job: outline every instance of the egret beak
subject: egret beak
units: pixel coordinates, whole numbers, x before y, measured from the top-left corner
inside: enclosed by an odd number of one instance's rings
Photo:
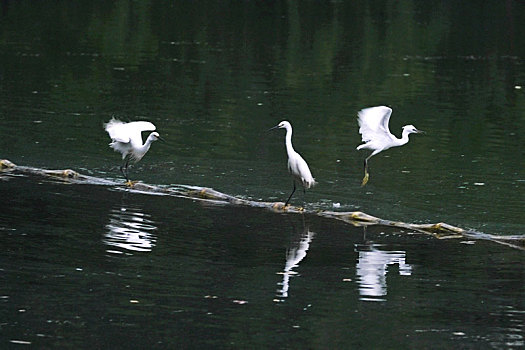
[[[158,137],[157,136],[158,140],[163,141],[161,142],[167,143],[165,139],[159,136]]]
[[[416,132],[419,133],[424,134],[427,132],[417,129]]]
[[[268,132],[275,129],[279,128],[279,125],[275,126],[267,130],[267,132]]]

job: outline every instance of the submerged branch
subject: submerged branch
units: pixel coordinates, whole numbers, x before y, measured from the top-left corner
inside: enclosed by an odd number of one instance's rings
[[[215,204],[226,204],[238,206],[245,206],[268,209],[280,213],[301,213],[319,216],[343,221],[356,226],[381,225],[409,230],[431,235],[439,239],[462,238],[481,240],[489,240],[515,248],[525,250],[525,235],[508,236],[492,235],[471,230],[467,230],[444,223],[428,224],[415,224],[382,219],[359,211],[351,212],[340,212],[320,210],[308,210],[290,205],[286,206],[281,202],[262,202],[238,198],[209,188],[196,186],[182,185],[163,186],[151,185],[139,182],[128,188],[132,191],[143,193],[172,196],[204,201]],[[38,175],[59,180],[68,183],[102,185],[121,187],[127,186],[121,182],[81,174],[71,169],[59,170],[50,170],[16,165],[8,160],[0,160],[0,173],[14,173]]]

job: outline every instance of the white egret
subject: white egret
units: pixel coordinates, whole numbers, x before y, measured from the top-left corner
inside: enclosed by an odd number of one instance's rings
[[[104,124],[104,127],[113,141],[108,145],[116,151],[121,153],[124,163],[121,165],[120,170],[125,177],[129,186],[134,184],[129,180],[128,171],[129,160],[133,160],[135,163],[141,160],[148,151],[153,141],[159,140],[163,140],[157,132],[151,132],[143,145],[141,131],[152,131],[156,130],[155,125],[150,122],[144,121],[138,121],[126,123],[116,119],[112,118],[109,122]]]
[[[401,146],[405,144],[409,141],[409,134],[414,133],[423,133],[412,125],[405,125],[403,128],[402,137],[399,139],[389,132],[389,120],[392,112],[391,108],[384,106],[376,106],[378,107],[365,108],[358,112],[358,116],[359,132],[362,136],[362,141],[365,143],[358,146],[356,150],[367,149],[374,151],[364,160],[364,167],[365,175],[362,182],[362,186],[366,185],[369,179],[368,164],[368,160],[373,156],[392,147]]]
[[[286,129],[285,143],[288,157],[288,169],[293,179],[293,190],[285,204],[286,207],[296,190],[296,181],[299,181],[303,188],[303,193],[305,193],[305,189],[308,189],[315,185],[316,183],[305,160],[301,156],[301,155],[294,150],[291,140],[292,136],[292,125],[287,121],[282,121],[276,126],[268,130],[272,130],[278,128],[282,128]]]

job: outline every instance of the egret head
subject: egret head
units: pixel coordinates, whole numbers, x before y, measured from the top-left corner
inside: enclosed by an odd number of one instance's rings
[[[403,127],[403,133],[408,133],[406,134],[415,133],[423,133],[423,131],[417,129],[415,126],[411,125],[407,125]]]
[[[269,129],[268,131],[273,130],[279,128],[283,128],[287,129],[291,128],[291,124],[287,121],[281,121],[279,124]]]
[[[283,121],[278,124],[278,128],[286,128],[291,127],[291,124],[287,121]]]
[[[160,137],[159,133],[155,132],[152,132],[149,136],[148,138],[152,140],[150,141],[158,141],[156,140],[164,141],[164,139]]]

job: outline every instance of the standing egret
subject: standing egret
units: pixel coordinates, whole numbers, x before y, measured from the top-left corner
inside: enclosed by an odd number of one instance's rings
[[[132,160],[136,163],[141,160],[143,156],[147,153],[153,141],[159,140],[163,140],[157,132],[151,132],[143,145],[141,131],[152,131],[156,130],[155,125],[150,122],[140,121],[125,123],[116,119],[112,118],[108,123],[104,124],[104,127],[113,141],[108,145],[116,151],[122,153],[122,159],[126,161],[121,165],[120,170],[125,177],[128,185],[132,187],[133,183],[129,180],[128,169],[129,161]]]
[[[407,125],[403,127],[402,137],[399,139],[389,132],[389,120],[392,112],[391,108],[384,106],[379,106],[364,109],[358,112],[358,116],[359,132],[362,136],[362,141],[365,143],[358,146],[356,150],[367,149],[374,151],[364,160],[364,167],[365,175],[362,182],[362,186],[366,185],[369,179],[368,166],[368,160],[373,156],[392,147],[401,146],[409,142],[409,134],[414,133],[423,133],[412,125]]]
[[[272,130],[278,128],[282,128],[286,129],[286,133],[285,142],[288,158],[288,169],[293,179],[293,190],[286,202],[285,207],[287,206],[294,193],[296,190],[296,181],[299,181],[303,187],[303,193],[305,193],[305,189],[308,189],[316,184],[315,179],[313,178],[309,168],[305,160],[294,149],[291,142],[292,134],[292,128],[291,124],[287,121],[282,121],[276,126],[268,130]]]

